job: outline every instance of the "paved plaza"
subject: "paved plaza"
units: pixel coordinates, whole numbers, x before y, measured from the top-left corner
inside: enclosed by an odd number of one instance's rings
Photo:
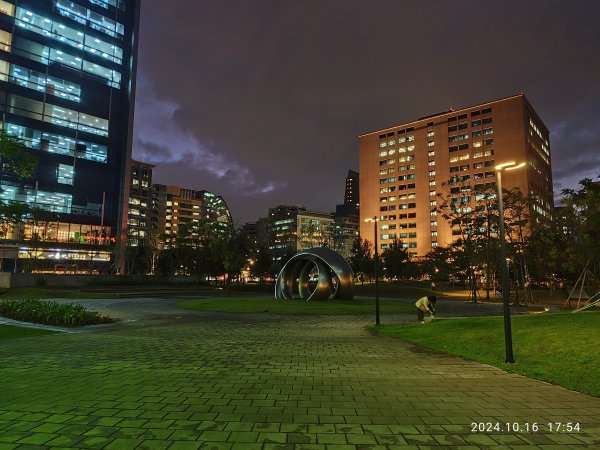
[[[309,317],[208,313],[178,310],[170,300],[149,300],[144,308],[144,300],[107,300],[106,310],[121,311],[122,323],[92,328],[84,333],[66,333],[0,342],[0,449],[24,448],[187,449],[417,449],[440,448],[465,449],[534,449],[600,448],[600,400],[555,386],[375,334],[366,329],[371,320],[365,317]],[[548,431],[548,422],[579,422],[580,432]],[[503,431],[472,432],[472,423],[499,423]],[[519,424],[520,432],[506,432],[506,422]]]

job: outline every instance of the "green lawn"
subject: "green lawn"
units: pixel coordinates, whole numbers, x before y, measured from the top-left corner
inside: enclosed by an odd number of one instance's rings
[[[114,293],[96,293],[84,292],[74,289],[47,288],[31,287],[24,287],[22,288],[14,288],[6,290],[0,294],[0,300],[7,299],[35,299],[56,298],[79,299],[110,298],[115,297]]]
[[[56,333],[55,331],[21,327],[6,325],[0,325],[0,340],[16,339],[26,337],[36,336],[41,335],[52,334]]]
[[[188,309],[211,311],[251,313],[267,313],[309,315],[342,315],[365,314],[374,314],[375,304],[373,299],[365,300],[338,300],[316,301],[292,300],[277,300],[272,296],[254,296],[250,297],[215,297],[203,299],[183,301],[176,305]],[[381,313],[415,313],[414,301],[386,300],[380,300]]]
[[[600,371],[600,312],[571,314],[546,314],[512,317],[512,325],[514,356],[517,363],[513,365],[504,364],[504,342],[503,319],[499,317],[488,317],[438,320],[429,324],[401,325],[386,325],[375,328],[382,333],[431,348],[461,356],[467,359],[491,365],[530,377],[542,380],[591,395],[600,396],[600,383],[597,378]]]

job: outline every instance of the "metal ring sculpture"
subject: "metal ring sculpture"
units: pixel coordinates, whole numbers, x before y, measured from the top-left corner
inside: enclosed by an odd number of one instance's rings
[[[354,278],[352,270],[347,261],[338,253],[326,247],[319,247],[302,251],[289,259],[280,272],[276,280],[275,299],[297,299],[314,300],[337,299],[352,299],[354,294]],[[313,275],[316,268],[316,286],[311,289],[311,271]]]

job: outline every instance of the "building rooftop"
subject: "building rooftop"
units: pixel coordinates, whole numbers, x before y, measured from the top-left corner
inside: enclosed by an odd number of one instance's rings
[[[451,109],[447,111],[434,114],[433,115],[425,116],[413,121],[402,123],[378,130],[373,131],[365,133],[359,135],[359,138],[365,136],[386,132],[396,128],[406,126],[420,122],[424,120],[445,115],[454,114],[460,113],[461,111],[470,109],[476,107],[483,106],[519,97],[525,97],[523,93],[520,93],[515,95],[510,96],[485,102],[472,105],[462,108],[454,110],[455,109]]]

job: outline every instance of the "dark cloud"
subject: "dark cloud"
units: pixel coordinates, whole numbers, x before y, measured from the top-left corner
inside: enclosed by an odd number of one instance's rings
[[[166,2],[145,2],[142,11],[135,155],[157,163],[156,180],[197,189],[207,189],[224,196],[238,221],[254,220],[279,203],[298,203],[317,210],[330,211],[343,199],[343,182],[347,169],[358,169],[358,135],[452,107],[458,108],[524,91],[551,131],[555,185],[566,188],[587,172],[597,170],[599,105],[591,100],[600,98],[599,27],[600,1],[579,0],[576,7],[568,1],[545,0],[488,2],[404,2],[376,0],[365,2],[303,0],[299,2],[264,1],[173,0]]]
[[[560,193],[561,189],[577,187],[580,179],[587,178],[596,179],[600,174],[600,129],[599,122],[600,100],[595,98],[581,104],[579,109],[554,126],[551,135],[553,172],[555,188],[555,193]],[[556,149],[564,149],[567,151],[556,151]]]

